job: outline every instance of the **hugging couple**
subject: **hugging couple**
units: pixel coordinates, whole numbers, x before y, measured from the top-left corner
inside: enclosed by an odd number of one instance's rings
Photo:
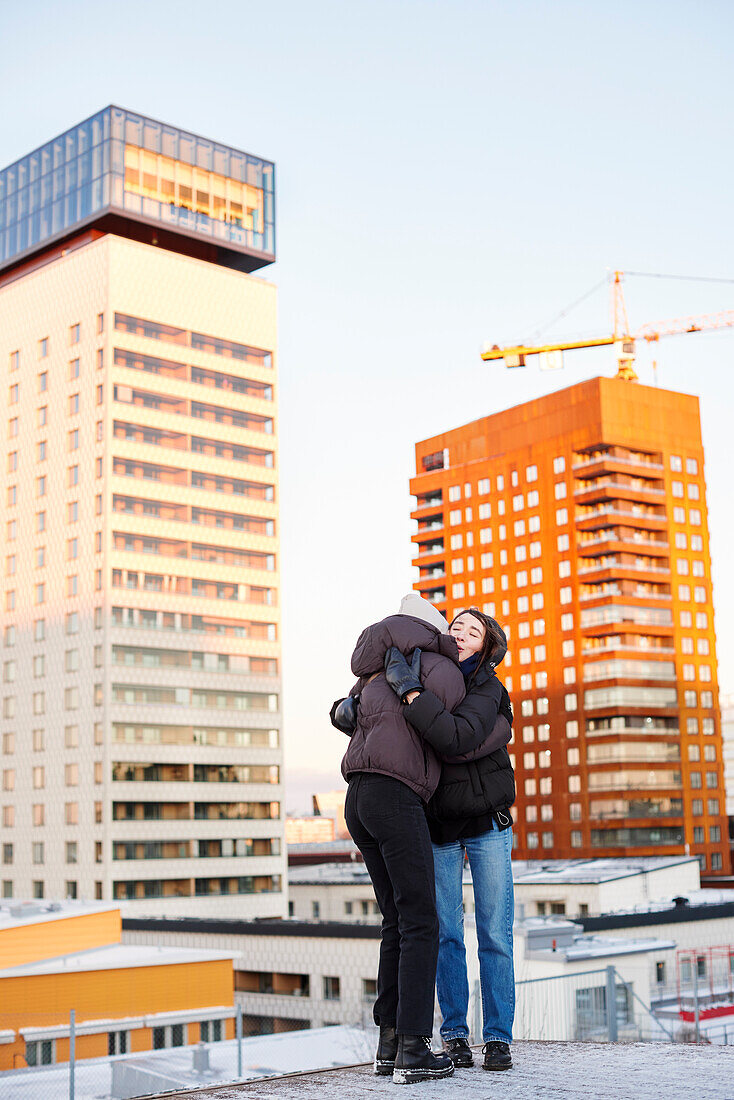
[[[403,599],[398,613],[366,628],[358,639],[350,664],[357,681],[347,697],[334,703],[330,715],[334,726],[351,737],[341,770],[348,783],[345,811],[347,825],[368,869],[383,918],[374,1020],[380,1031],[374,1070],[402,1084],[446,1077],[473,1064],[467,1017],[469,995],[463,927],[462,880],[465,857],[471,869],[478,945],[483,1019],[484,1070],[511,1069],[510,1045],[514,1012],[512,841],[510,808],[515,798],[514,776],[506,746],[511,738],[512,712],[509,697],[495,670],[507,652],[506,636],[496,621],[474,607],[457,614],[450,625],[432,604],[413,592]],[[431,1051],[435,984],[441,1011],[444,1052]]]

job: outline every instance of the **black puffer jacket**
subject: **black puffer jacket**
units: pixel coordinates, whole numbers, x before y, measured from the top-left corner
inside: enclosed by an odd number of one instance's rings
[[[421,649],[421,680],[439,706],[454,710],[464,697],[465,685],[458,661],[458,651],[455,640],[422,620],[408,615],[396,614],[366,628],[358,640],[351,662],[352,672],[360,678],[349,694],[359,696],[357,725],[342,763],[342,773],[346,781],[355,772],[375,772],[391,776],[403,782],[427,802],[439,782],[441,765],[433,749],[406,720],[407,710],[387,683],[384,673],[384,661],[387,650],[394,645],[409,658],[416,647]]]
[[[443,760],[440,783],[428,806],[429,818],[446,821],[472,818],[509,810],[515,799],[514,775],[506,746],[511,736],[512,713],[508,694],[489,663],[478,669],[462,703],[451,712],[427,689],[404,710],[407,720],[436,750]]]

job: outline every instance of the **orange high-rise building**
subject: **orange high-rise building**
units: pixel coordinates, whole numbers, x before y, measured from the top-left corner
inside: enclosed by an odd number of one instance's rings
[[[515,817],[516,853],[524,859],[695,853],[707,872],[726,873],[729,869],[703,450],[697,398],[615,379],[598,378],[480,419],[417,444],[411,491],[416,497],[418,590],[449,617],[471,604],[496,617],[509,634],[509,653],[502,670],[515,707],[513,754],[518,790]]]

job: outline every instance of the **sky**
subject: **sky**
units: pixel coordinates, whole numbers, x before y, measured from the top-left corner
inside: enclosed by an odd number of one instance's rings
[[[732,281],[698,282],[631,277],[624,282],[631,324],[734,308],[734,220],[731,215],[734,150],[728,130],[734,107],[731,70],[734,6],[727,0],[618,0],[614,5],[577,0],[328,0],[208,1],[131,0],[118,6],[65,0],[0,1],[4,67],[0,128],[0,165],[11,161],[111,102],[276,161],[278,261],[260,273],[279,286],[279,341],[286,808],[307,810],[310,792],[338,787],[343,741],[327,720],[331,701],[348,690],[350,652],[362,627],[393,611],[412,584],[409,477],[413,474],[415,441],[615,368],[611,348],[567,355],[562,372],[514,371],[479,359],[483,344],[524,339],[616,269]],[[730,475],[734,374],[734,329],[664,340],[655,349],[657,384],[701,397],[721,689],[734,692],[734,580],[726,563],[734,535]],[[566,335],[606,332],[609,326],[608,296],[604,287],[546,331]],[[643,349],[637,367],[641,382],[654,385],[650,353]]]

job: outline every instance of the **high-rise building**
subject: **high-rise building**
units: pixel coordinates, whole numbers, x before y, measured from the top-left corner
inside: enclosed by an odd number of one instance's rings
[[[466,606],[477,605],[506,626],[510,650],[501,671],[514,700],[513,754],[518,790],[515,827],[517,852],[522,858],[616,856],[695,853],[706,872],[727,872],[729,867],[703,451],[697,398],[616,379],[597,378],[478,420],[416,444],[415,498],[417,589],[450,617]]]
[[[276,289],[253,272],[274,260],[274,166],[267,161],[111,106],[0,172],[0,358],[5,376],[3,562],[1,872],[3,897],[93,897],[134,902],[134,912],[285,915],[279,688],[279,604],[275,411]]]

